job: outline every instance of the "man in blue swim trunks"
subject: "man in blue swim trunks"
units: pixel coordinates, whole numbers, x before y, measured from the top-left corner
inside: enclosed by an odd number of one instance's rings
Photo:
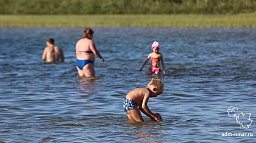
[[[125,111],[128,117],[131,121],[144,122],[144,121],[140,112],[141,111],[142,112],[150,118],[151,120],[156,121],[162,121],[162,119],[159,113],[157,113],[155,114],[151,112],[147,105],[149,98],[153,97],[157,97],[159,95],[163,93],[163,91],[164,85],[162,81],[158,79],[152,79],[152,81],[148,84],[146,88],[137,88],[129,92],[124,99],[123,104],[124,111]],[[139,107],[139,108],[137,107],[138,105]]]
[[[98,50],[97,50],[95,45],[92,39],[94,31],[89,28],[85,28],[84,32],[83,33],[83,38],[78,41],[76,45],[76,64],[79,76],[92,77],[96,76],[95,75],[94,63],[95,61],[95,55],[100,58],[101,62],[104,63],[104,60]]]

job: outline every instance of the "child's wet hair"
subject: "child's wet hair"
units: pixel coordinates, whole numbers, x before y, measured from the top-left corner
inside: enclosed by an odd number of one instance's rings
[[[85,28],[84,33],[83,31],[83,36],[84,38],[88,38],[90,36],[88,35],[93,35],[94,31],[93,30],[89,28]]]
[[[149,85],[153,85],[157,87],[158,93],[158,94],[162,94],[164,90],[164,83],[159,79],[152,79],[148,85],[147,84],[147,88]]]

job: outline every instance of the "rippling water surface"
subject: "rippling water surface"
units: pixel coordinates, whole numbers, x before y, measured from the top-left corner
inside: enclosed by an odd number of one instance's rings
[[[100,60],[96,59],[95,66],[97,79],[93,80],[78,77],[75,65],[75,44],[82,36],[83,28],[0,28],[0,87],[0,142],[128,142],[255,142],[256,104],[256,29],[206,29],[188,28],[184,29],[172,28],[125,28],[104,27],[91,29],[95,30],[94,41],[105,60],[105,64],[101,64]],[[151,51],[150,46],[154,40],[160,41],[160,51],[164,57],[167,74],[159,77],[165,84],[165,92],[156,98],[150,99],[148,105],[151,110],[162,114],[163,122],[154,122],[143,115],[146,123],[129,123],[127,117],[122,108],[122,100],[128,92],[137,87],[145,87],[152,77],[144,75],[150,64],[146,65],[142,73],[138,71],[147,56]],[[55,38],[55,44],[64,50],[65,62],[46,64],[41,61],[41,57],[48,38]],[[235,136],[241,132],[245,136]],[[231,112],[227,112],[229,107]]]

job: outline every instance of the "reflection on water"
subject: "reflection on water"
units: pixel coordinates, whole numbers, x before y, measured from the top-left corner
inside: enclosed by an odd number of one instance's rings
[[[153,122],[149,121],[149,123],[135,123],[131,121],[129,121],[125,124],[127,125],[129,130],[125,131],[126,135],[126,140],[130,140],[131,141],[135,139],[136,140],[142,142],[146,142],[154,140],[154,142],[161,142],[161,134],[162,136],[161,130],[162,130],[161,126],[160,126]]]
[[[77,94],[80,96],[86,95],[90,95],[97,92],[96,90],[95,92],[95,87],[100,86],[102,85],[96,83],[95,81],[100,78],[94,77],[89,78],[87,77],[80,77],[77,79],[78,83],[74,85],[77,87],[77,88],[79,92]]]
[[[75,45],[82,35],[83,28],[0,28],[0,87],[0,142],[129,142],[254,142],[256,137],[222,137],[222,133],[236,133],[243,132],[255,134],[256,109],[255,105],[256,99],[256,92],[255,88],[256,82],[255,69],[256,55],[256,29],[206,29],[188,28],[184,29],[172,28],[138,28],[94,27],[94,42],[106,61],[103,65],[97,58],[95,62],[96,78],[90,78],[78,77],[75,62]],[[156,98],[149,99],[148,107],[155,113],[160,113],[164,121],[154,122],[144,115],[145,123],[130,123],[122,107],[122,101],[126,94],[135,88],[146,87],[152,78],[159,78],[165,83],[164,93]],[[160,51],[163,55],[166,69],[166,75],[155,75],[149,76],[144,74],[149,69],[149,64],[145,66],[143,72],[138,72],[148,54],[153,51],[149,48],[154,40],[159,41],[161,46]],[[65,56],[65,63],[44,64],[41,60],[42,53],[45,46],[45,40],[49,38],[54,38],[57,46],[63,49]],[[229,106],[239,107],[243,113],[251,113],[252,124],[248,130],[241,129],[239,124],[234,119],[229,117],[226,112]]]

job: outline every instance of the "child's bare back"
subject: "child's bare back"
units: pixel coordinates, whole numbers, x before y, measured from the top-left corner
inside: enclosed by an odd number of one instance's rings
[[[126,98],[131,100],[135,101],[138,106],[142,104],[143,98],[146,96],[144,95],[149,95],[150,93],[150,91],[146,88],[137,88],[129,92],[126,96]]]

